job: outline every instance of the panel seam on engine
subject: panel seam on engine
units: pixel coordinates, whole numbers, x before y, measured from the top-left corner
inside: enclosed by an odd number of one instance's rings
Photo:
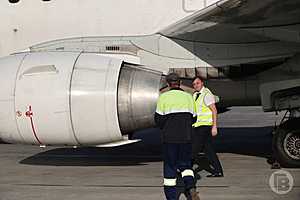
[[[77,57],[74,63],[71,74],[70,78],[69,91],[69,95],[68,93],[69,98],[69,102],[68,100],[69,105],[69,109],[70,113],[69,111],[70,120],[71,128],[74,138],[78,145],[81,145],[78,138],[77,138],[74,127],[72,116],[72,111],[71,102],[72,94],[71,96],[72,88],[72,84],[73,76],[75,69],[76,64],[79,58],[83,52],[80,52]]]

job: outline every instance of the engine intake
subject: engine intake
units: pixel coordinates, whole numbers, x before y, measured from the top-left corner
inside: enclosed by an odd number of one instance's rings
[[[156,106],[156,102],[158,98],[159,94],[159,90],[163,83],[161,73],[156,71],[128,64],[124,64],[121,69],[119,78],[118,93],[118,111],[120,128],[123,133],[129,133],[138,129],[150,127],[154,126],[154,120],[153,116],[155,111]]]
[[[123,62],[122,60],[93,53],[55,52],[37,52],[13,55],[0,59],[0,82],[3,87],[0,88],[0,138],[6,142],[47,145],[99,145],[118,141],[123,139],[123,135],[135,130],[153,126],[153,116],[155,109],[155,104],[158,97],[162,73],[132,64]]]

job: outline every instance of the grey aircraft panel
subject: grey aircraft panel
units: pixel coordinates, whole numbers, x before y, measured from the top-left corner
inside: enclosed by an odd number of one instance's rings
[[[262,1],[258,0],[222,0],[204,9],[197,12],[191,16],[189,16],[178,22],[160,31],[161,34],[171,38],[212,43],[224,44],[249,43],[262,43],[271,42],[274,40],[288,39],[283,37],[287,33],[291,31],[296,34],[292,34],[294,41],[299,41],[299,31],[300,15],[300,1],[286,0],[287,1],[275,0],[266,0]],[[278,27],[280,28],[282,37],[274,34],[271,30],[276,28],[278,33]],[[267,28],[269,33],[267,35],[263,30]]]

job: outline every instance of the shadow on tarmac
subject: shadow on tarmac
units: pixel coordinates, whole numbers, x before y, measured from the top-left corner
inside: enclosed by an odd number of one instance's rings
[[[3,141],[0,139],[0,144],[10,144]]]
[[[74,149],[72,148],[58,148],[39,153],[20,161],[21,164],[34,165],[63,166],[124,166],[145,165],[149,162],[156,162],[161,161],[161,146],[160,133],[157,129],[154,128],[136,132],[133,139],[142,139],[143,141],[135,144],[112,148],[106,148],[86,147]],[[271,153],[272,145],[272,127],[247,128],[243,127],[244,128],[220,128],[219,131],[220,134],[215,138],[214,143],[215,150],[220,153],[230,153],[253,156],[268,158]],[[208,165],[208,163],[204,161],[204,165]],[[207,166],[203,166],[203,170],[207,168]]]

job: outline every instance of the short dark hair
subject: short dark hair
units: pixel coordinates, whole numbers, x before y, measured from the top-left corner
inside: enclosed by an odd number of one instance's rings
[[[195,76],[192,80],[192,84],[196,79],[202,80],[200,81],[204,82],[204,79],[203,78],[199,76]]]
[[[180,82],[180,79],[178,74],[174,73],[171,73],[167,75],[166,78],[167,83],[176,83]]]

